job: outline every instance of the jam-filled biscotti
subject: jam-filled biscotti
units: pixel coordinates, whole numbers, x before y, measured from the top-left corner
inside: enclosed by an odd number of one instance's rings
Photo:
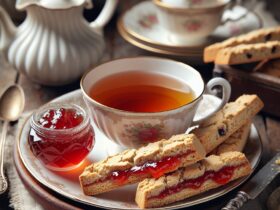
[[[137,204],[141,208],[159,207],[178,201],[182,200],[218,187],[226,184],[234,180],[244,176],[249,175],[252,171],[250,164],[243,153],[237,152],[228,152],[222,154],[219,156],[212,155],[197,163],[187,167],[179,169],[176,171],[163,176],[158,179],[150,178],[152,179],[146,179],[139,184],[137,190],[135,199]]]
[[[194,133],[201,142],[205,149],[207,154],[214,150],[217,146],[221,144],[235,132],[245,124],[248,120],[253,118],[263,107],[263,103],[260,98],[256,95],[241,95],[236,101],[228,103],[218,112],[207,120],[202,122],[199,126],[200,127],[195,129],[191,132]]]
[[[157,178],[167,173],[177,170],[178,168],[193,164],[200,160],[204,159],[206,154],[204,148],[194,134],[182,134],[171,137],[169,140],[162,140],[137,149],[130,149],[114,156],[109,157],[106,159],[88,166],[80,176],[80,183],[83,190],[86,195],[94,195],[113,190],[124,185],[136,183],[151,177]]]

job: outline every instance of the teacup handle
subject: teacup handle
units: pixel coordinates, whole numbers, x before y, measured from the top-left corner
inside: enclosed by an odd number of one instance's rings
[[[253,3],[251,3],[249,8],[247,8],[247,12],[243,14],[239,17],[234,19],[230,18],[228,18],[222,21],[222,25],[228,22],[235,22],[240,20],[247,16],[249,12],[254,10],[255,5],[257,4],[257,0],[253,0]],[[230,9],[231,9],[235,6],[238,5],[242,5],[240,6],[244,5],[244,4],[246,0],[232,0],[229,5]]]
[[[205,116],[202,118],[198,120],[194,120],[193,123],[193,125],[197,125],[203,121],[206,120],[217,112],[222,108],[224,107],[224,106],[229,100],[231,93],[231,88],[230,83],[226,80],[222,78],[218,77],[219,78],[214,78],[212,79],[207,83],[205,93],[208,94],[216,96],[216,92],[214,88],[214,87],[219,86],[223,87],[222,88],[222,99],[220,104],[213,110]]]
[[[112,16],[117,6],[118,2],[118,0],[106,0],[105,4],[102,10],[98,16],[94,21],[90,23],[90,25],[94,30],[96,32],[102,35],[103,33],[103,29],[107,23],[108,23]]]

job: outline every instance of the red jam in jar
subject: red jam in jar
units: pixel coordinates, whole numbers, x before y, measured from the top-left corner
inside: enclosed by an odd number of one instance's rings
[[[42,108],[33,115],[31,119],[31,126],[28,140],[31,150],[35,156],[43,162],[48,169],[60,171],[73,169],[79,165],[89,153],[92,149],[94,144],[94,131],[90,123],[89,117],[83,109],[76,105],[68,105],[54,104]]]

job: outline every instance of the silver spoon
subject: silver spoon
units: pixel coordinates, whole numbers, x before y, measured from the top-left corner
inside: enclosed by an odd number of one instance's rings
[[[6,137],[7,132],[9,123],[10,121],[14,121],[18,119],[22,113],[24,108],[25,100],[23,89],[20,86],[16,85],[12,85],[5,91],[0,99],[0,119],[4,120],[1,137],[0,140],[0,194],[4,193],[7,189],[8,187],[8,183],[6,178],[4,174],[4,149]]]

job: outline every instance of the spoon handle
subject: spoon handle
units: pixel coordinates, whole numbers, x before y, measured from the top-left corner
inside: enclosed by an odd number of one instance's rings
[[[8,187],[8,183],[6,178],[4,174],[4,154],[5,148],[4,150],[6,137],[8,126],[8,121],[4,121],[2,129],[2,132],[0,142],[0,194],[2,194],[6,191]]]

